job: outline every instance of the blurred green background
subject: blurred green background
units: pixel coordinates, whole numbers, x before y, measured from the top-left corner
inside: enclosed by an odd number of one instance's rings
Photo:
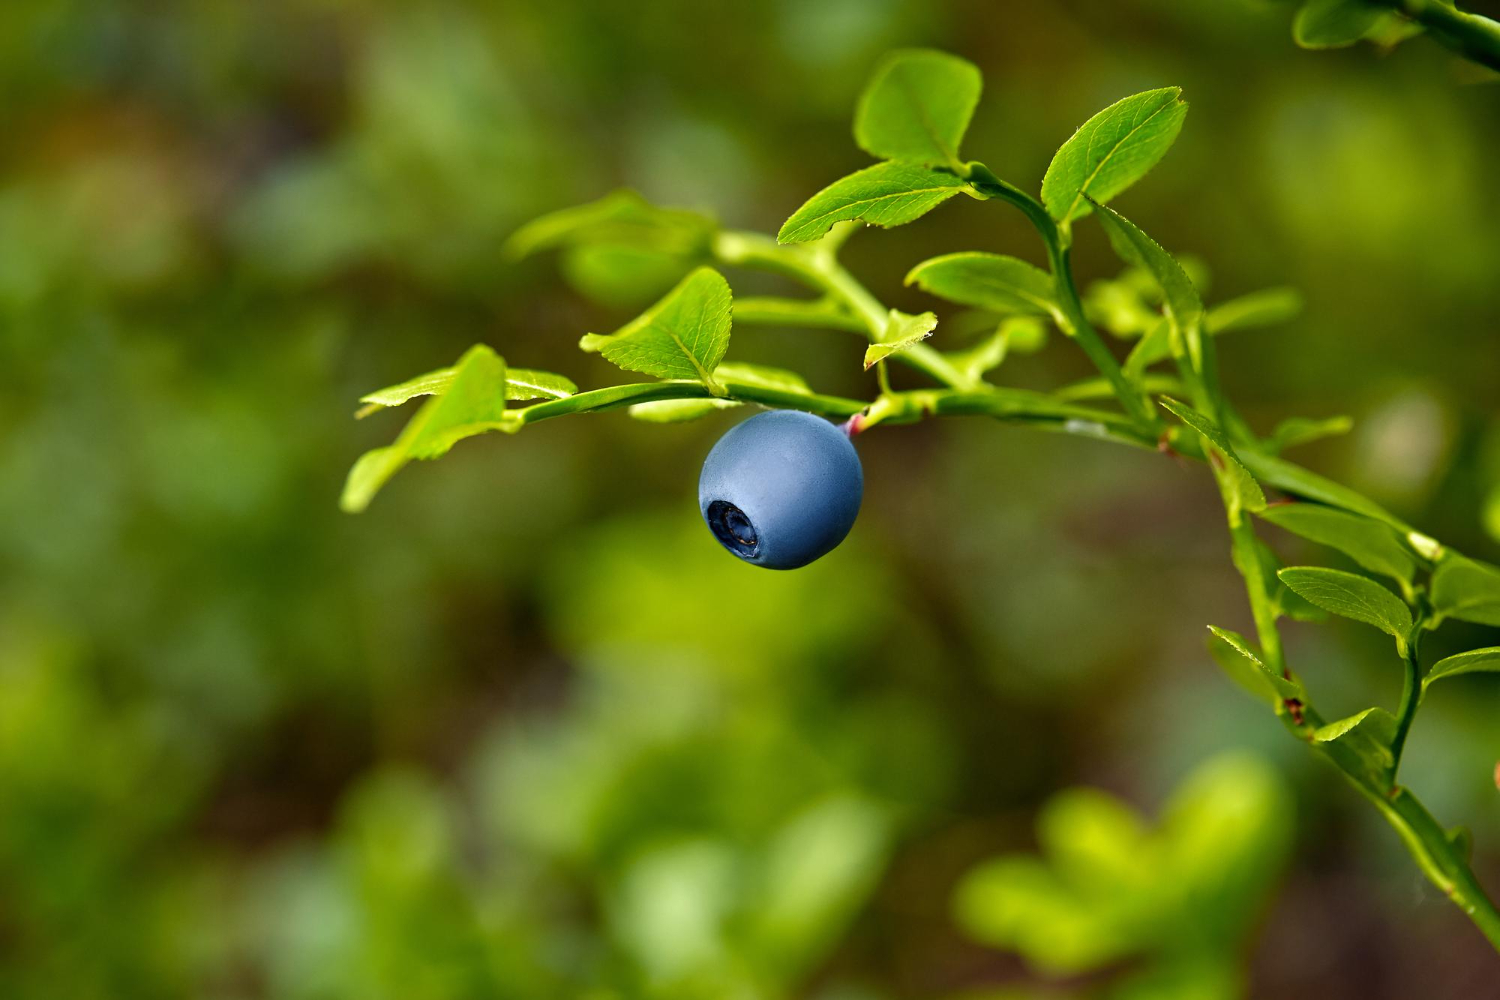
[[[351,460],[394,435],[399,416],[350,420],[360,393],[451,362],[473,341],[596,386],[617,374],[573,345],[632,316],[631,288],[590,304],[550,259],[507,264],[500,244],[528,217],[620,187],[771,231],[813,190],[866,162],[848,135],[853,100],[876,58],[893,45],[937,45],[977,62],[987,86],[966,150],[1028,189],[1078,122],[1122,95],[1175,82],[1193,106],[1178,146],[1119,206],[1169,247],[1207,260],[1216,299],[1279,283],[1301,287],[1308,309],[1295,323],[1223,342],[1225,381],[1259,430],[1288,415],[1354,415],[1356,432],[1300,455],[1477,558],[1500,558],[1500,187],[1500,88],[1422,39],[1394,51],[1298,52],[1283,5],[1150,0],[998,5],[969,0],[372,3],[332,0],[10,0],[0,7],[0,927],[0,996],[22,998],[912,998],[1092,995],[1134,975],[1138,996],[1480,997],[1496,987],[1495,955],[1420,875],[1373,812],[1211,665],[1203,624],[1248,624],[1209,479],[1159,457],[960,419],[862,437],[868,487],[862,519],[845,546],[804,572],[761,573],[722,553],[695,514],[700,458],[736,415],[659,428],[614,413],[461,444],[444,462],[410,468],[360,517],[335,508]],[[1464,677],[1433,694],[1413,733],[1404,776],[1442,820],[1474,829],[1480,876],[1500,892],[1500,686]],[[1040,259],[1019,215],[963,202],[899,231],[856,236],[845,257],[892,306],[930,306],[899,280],[909,265],[941,251],[988,248]],[[1330,716],[1395,699],[1401,678],[1383,640],[1352,625],[1292,626],[1289,652]],[[1119,926],[1084,928],[1045,885],[1017,917],[984,901],[1003,854],[1040,887],[1071,848],[1100,830],[1081,870],[1087,887],[1119,884]],[[869,397],[856,341],[825,332],[740,330],[731,358],[795,364],[823,391]],[[1000,381],[1048,387],[1087,374],[1080,357],[1057,345],[1000,369]],[[1115,274],[1098,230],[1084,226],[1076,261],[1083,281]],[[1100,947],[1104,971],[1059,979],[1069,934]],[[1453,625],[1430,644],[1433,656],[1495,641],[1494,631]],[[1137,845],[1096,879],[1094,850]],[[1285,558],[1327,559],[1274,536]]]

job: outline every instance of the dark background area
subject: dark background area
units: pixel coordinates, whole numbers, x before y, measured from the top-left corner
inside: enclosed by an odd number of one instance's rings
[[[1033,849],[1036,808],[1061,787],[1097,784],[1152,814],[1194,765],[1228,748],[1264,755],[1294,790],[1296,844],[1245,954],[1251,997],[1472,998],[1498,994],[1495,955],[1420,874],[1374,811],[1220,674],[1202,645],[1207,622],[1250,631],[1211,482],[1197,468],[1098,444],[959,418],[865,435],[865,509],[848,543],[807,571],[761,573],[722,553],[695,514],[700,459],[737,415],[652,427],[615,412],[463,443],[440,463],[413,465],[356,518],[335,507],[349,463],[396,434],[399,416],[350,419],[361,393],[449,363],[473,342],[593,387],[621,379],[575,339],[620,326],[640,303],[590,304],[549,258],[507,262],[502,241],[527,218],[625,186],[733,225],[772,231],[814,190],[867,162],[848,134],[854,97],[887,48],[932,44],[979,64],[987,85],[965,152],[1033,191],[1054,149],[1091,113],[1126,94],[1176,83],[1192,107],[1175,149],[1116,205],[1174,251],[1208,263],[1211,302],[1273,284],[1299,287],[1306,312],[1287,326],[1226,337],[1220,348],[1227,390],[1259,431],[1290,415],[1355,417],[1355,431],[1295,455],[1477,559],[1500,559],[1500,279],[1500,86],[1427,40],[1314,54],[1292,46],[1286,5],[1148,0],[1001,5],[952,0],[601,3],[9,2],[0,9],[0,883],[0,995],[19,997],[935,997],[1046,980],[966,938],[950,914],[954,884],[985,857]],[[1480,877],[1500,892],[1500,688],[1481,676],[1436,688],[1414,730],[1402,776],[1443,821],[1472,828]],[[956,249],[1042,256],[1019,214],[960,199],[905,229],[856,235],[844,258],[890,306],[932,308],[900,279],[913,262]],[[1289,656],[1332,716],[1395,701],[1401,674],[1384,638],[1349,623],[1288,628]],[[857,342],[834,333],[739,329],[729,357],[798,367],[823,392],[871,397]],[[1058,342],[995,373],[1001,383],[1049,388],[1089,374],[1081,354]],[[1084,284],[1118,271],[1097,228],[1081,226],[1075,265]],[[1494,630],[1454,624],[1427,644],[1430,657],[1496,642]],[[1333,558],[1266,529],[1288,562]]]

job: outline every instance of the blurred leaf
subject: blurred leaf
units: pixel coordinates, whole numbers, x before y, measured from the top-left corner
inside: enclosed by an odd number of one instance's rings
[[[424,403],[410,420],[392,445],[367,452],[352,466],[339,505],[351,514],[364,510],[382,486],[411,459],[432,459],[442,455],[461,439],[495,429],[514,429],[505,409],[506,387],[505,361],[485,345],[476,345],[468,350],[454,368],[454,376],[446,391]]]
[[[506,242],[505,251],[511,258],[520,258],[544,250],[579,243],[609,244],[641,247],[674,254],[689,254],[702,250],[715,227],[713,220],[694,212],[656,207],[633,191],[620,189],[596,201],[546,214],[521,227]]]
[[[920,263],[906,275],[906,285],[915,284],[926,292],[949,301],[999,312],[1026,315],[1058,315],[1053,276],[1031,264],[1013,257],[983,252],[962,252],[936,257]]]
[[[860,97],[855,116],[854,135],[860,147],[877,158],[938,164],[958,162],[958,149],[978,101],[982,86],[981,73],[972,63],[936,50],[911,49],[895,51],[884,58]]]
[[[1408,606],[1383,586],[1365,577],[1343,571],[1318,567],[1291,567],[1281,571],[1279,577],[1292,590],[1313,604],[1337,615],[1372,625],[1393,636],[1403,654],[1412,625],[1412,618]]]
[[[1162,289],[1166,316],[1171,328],[1172,343],[1182,346],[1173,353],[1185,351],[1195,369],[1202,370],[1201,328],[1203,317],[1203,303],[1187,274],[1172,256],[1136,226],[1117,212],[1089,198],[1099,213],[1098,218],[1117,254],[1125,261],[1143,268],[1151,274]]]
[[[1500,672],[1500,647],[1487,647],[1454,655],[1441,660],[1433,666],[1422,682],[1423,692],[1434,681],[1446,677],[1477,672]]]
[[[1132,808],[1104,793],[1084,788],[1062,792],[1044,805],[1037,830],[1046,859],[1007,855],[979,865],[960,883],[955,896],[955,917],[966,932],[981,942],[1015,952],[1044,973],[1068,975],[1090,972],[1131,957],[1135,967],[1230,959],[1239,949],[1289,851],[1291,797],[1275,770],[1258,759],[1236,754],[1213,758],[1196,769],[1172,795],[1157,829],[1147,829]]]
[[[1143,177],[1164,155],[1179,133],[1188,108],[1180,99],[1180,88],[1168,87],[1127,97],[1091,117],[1060,148],[1047,169],[1042,186],[1042,198],[1051,216],[1063,225],[1091,211],[1085,196],[1098,203],[1105,203]]]
[[[781,228],[777,240],[782,243],[808,242],[823,236],[835,223],[856,220],[887,228],[902,225],[917,219],[965,188],[966,182],[951,174],[933,170],[915,164],[893,161],[875,165],[840,179],[816,194],[794,213]]]
[[[664,298],[612,335],[586,334],[580,341],[581,350],[598,352],[618,367],[667,379],[690,379],[700,381],[718,396],[724,391],[711,375],[727,349],[731,324],[731,293],[727,281],[713,268],[701,267],[690,274]]]
[[[1315,441],[1326,437],[1347,434],[1353,427],[1353,420],[1346,416],[1337,416],[1320,420],[1294,417],[1284,420],[1275,427],[1266,442],[1266,446],[1274,453],[1278,453],[1290,447]]]
[[[1163,322],[1155,306],[1159,302],[1160,286],[1140,268],[1130,267],[1118,279],[1093,281],[1088,285],[1083,301],[1086,316],[1090,322],[1120,338],[1132,338],[1142,336]],[[1134,278],[1137,274],[1145,280],[1137,282]]]
[[[1500,569],[1450,552],[1441,560],[1432,576],[1430,600],[1434,611],[1442,616],[1493,626],[1500,626]]]
[[[1210,758],[1191,771],[1162,809],[1163,871],[1172,873],[1160,889],[1175,903],[1174,919],[1161,928],[1163,950],[1173,956],[1205,960],[1234,958],[1244,947],[1246,937],[1258,922],[1292,847],[1295,800],[1280,772],[1264,759],[1246,752],[1226,752]]]
[[[1300,292],[1290,286],[1265,289],[1232,299],[1209,308],[1204,320],[1205,330],[1214,335],[1239,329],[1279,324],[1296,317],[1302,311],[1303,301]]]
[[[436,370],[395,385],[364,395],[359,401],[368,404],[355,413],[358,419],[384,408],[399,406],[420,395],[442,395],[452,383],[456,369],[451,367]],[[534,369],[507,368],[505,398],[511,401],[520,401],[538,398],[563,398],[577,392],[577,386],[570,380],[561,375]]]
[[[611,894],[608,912],[612,934],[644,968],[650,980],[663,984],[719,971],[727,961],[726,924],[735,904],[741,860],[735,848],[719,839],[695,838],[649,846],[630,859]]]
[[[1335,508],[1305,503],[1292,503],[1269,507],[1258,515],[1265,520],[1299,536],[1333,548],[1347,555],[1366,570],[1391,577],[1401,583],[1404,592],[1409,594],[1418,568],[1416,560],[1393,529],[1382,522]]]
[[[1272,670],[1252,649],[1247,640],[1237,632],[1209,625],[1211,636],[1209,647],[1216,660],[1234,680],[1252,693],[1274,703],[1286,699],[1300,699],[1306,697],[1302,686]]]
[[[870,345],[865,352],[863,365],[866,370],[893,354],[909,349],[929,337],[937,325],[937,316],[929,311],[915,316],[892,309],[889,313],[886,327],[879,341]]]
[[[839,796],[811,804],[779,828],[766,848],[756,881],[757,892],[752,906],[749,932],[756,948],[769,964],[784,967],[789,975],[800,975],[808,963],[824,952],[857,911],[878,881],[890,851],[894,831],[889,814],[878,805],[850,796]]]
[[[1090,970],[1133,953],[1152,928],[1133,907],[1127,919],[1121,919],[1116,907],[1104,907],[1096,894],[1081,897],[1062,883],[1051,867],[1035,857],[1011,856],[991,860],[969,872],[959,884],[955,897],[955,918],[966,933],[981,943],[1019,953],[1038,968],[1049,973],[1070,974]]]
[[[1234,483],[1236,501],[1240,508],[1258,512],[1266,507],[1265,497],[1254,477],[1244,465],[1218,425],[1187,405],[1167,397],[1161,397],[1160,404],[1180,419],[1190,428],[1202,436],[1210,446],[1218,450],[1235,474]]]
[[[1150,887],[1159,876],[1160,858],[1140,815],[1130,805],[1107,793],[1093,788],[1072,788],[1055,794],[1044,806],[1037,820],[1038,843],[1065,883],[1099,892],[1138,891]]]
[[[1389,9],[1364,0],[1308,0],[1296,14],[1293,24],[1293,36],[1299,46],[1311,49],[1337,48],[1352,45],[1378,24]]]
[[[635,310],[658,298],[677,283],[699,261],[698,257],[666,252],[648,246],[604,243],[585,243],[566,247],[561,257],[561,272],[571,286],[585,297],[607,306],[624,310]]]
[[[679,400],[660,400],[635,404],[627,408],[631,417],[651,423],[672,423],[689,421],[701,418],[721,409],[733,408],[742,405],[739,401],[727,399],[683,399]],[[785,369],[734,362],[723,362],[714,372],[715,379],[732,388],[736,384],[776,389],[796,393],[811,393],[810,387],[800,375]]]

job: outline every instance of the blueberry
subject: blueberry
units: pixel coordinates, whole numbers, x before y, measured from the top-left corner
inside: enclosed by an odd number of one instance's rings
[[[729,551],[753,564],[777,570],[802,567],[837,547],[851,529],[861,504],[863,480],[859,458],[847,435],[839,427],[813,414],[785,410],[761,413],[731,428],[715,445],[705,461],[699,485],[700,512],[716,537]]]

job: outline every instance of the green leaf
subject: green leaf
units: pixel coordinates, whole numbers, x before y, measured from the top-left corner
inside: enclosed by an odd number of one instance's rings
[[[1397,728],[1397,720],[1385,709],[1373,707],[1341,720],[1320,727],[1314,733],[1314,743],[1333,744],[1354,756],[1363,775],[1379,787],[1388,784],[1395,764],[1392,748]]]
[[[937,317],[931,311],[916,315],[907,314],[893,309],[889,311],[886,327],[879,340],[868,347],[864,356],[864,369],[868,369],[891,355],[910,348],[929,337],[937,324]]]
[[[556,399],[563,398],[577,393],[577,386],[570,380],[558,374],[535,369],[511,368],[507,370],[506,399],[514,401],[537,399]]]
[[[1278,457],[1252,450],[1246,450],[1241,453],[1241,460],[1259,480],[1287,493],[1365,515],[1383,521],[1404,534],[1412,531],[1409,527],[1372,501],[1351,489]]]
[[[1323,49],[1350,46],[1377,26],[1388,9],[1363,0],[1308,0],[1296,14],[1293,24],[1293,37],[1299,46],[1311,49]]]
[[[1031,264],[1013,257],[983,252],[960,252],[933,258],[918,264],[904,278],[907,285],[915,284],[926,292],[949,301],[999,312],[1023,315],[1059,315],[1053,276]]]
[[[513,259],[556,247],[583,244],[605,244],[646,248],[661,253],[689,255],[702,251],[716,227],[712,219],[695,212],[654,206],[632,190],[618,190],[587,204],[566,208],[540,217],[521,227],[507,241],[504,252]]]
[[[1085,196],[1099,203],[1107,202],[1144,176],[1165,154],[1180,131],[1188,106],[1180,100],[1180,88],[1168,87],[1127,97],[1091,117],[1056,153],[1043,178],[1042,197],[1049,214],[1063,225],[1091,210]]]
[[[1336,416],[1331,418],[1317,419],[1293,417],[1282,421],[1273,430],[1266,441],[1266,446],[1277,452],[1298,445],[1312,442],[1327,437],[1346,434],[1353,428],[1353,420],[1347,416]]]
[[[1257,291],[1219,304],[1209,309],[1204,320],[1205,330],[1214,335],[1238,329],[1274,325],[1288,321],[1300,313],[1303,305],[1302,296],[1295,288],[1278,287]]]
[[[1318,567],[1292,567],[1280,571],[1279,578],[1293,591],[1311,603],[1331,613],[1372,625],[1393,636],[1404,656],[1407,638],[1413,625],[1410,610],[1403,601],[1384,587],[1368,578],[1344,571]]]
[[[1195,370],[1202,370],[1201,330],[1204,312],[1202,300],[1183,268],[1167,251],[1119,213],[1089,198],[1099,213],[1098,217],[1112,246],[1123,261],[1143,268],[1153,277],[1162,290],[1164,311],[1169,325],[1174,352],[1180,355],[1185,351]]]
[[[732,298],[728,282],[713,268],[702,267],[692,272],[665,297],[613,335],[588,334],[579,341],[583,351],[597,351],[618,367],[667,379],[696,379],[720,396],[724,392],[711,375],[722,359],[730,337]]]
[[[1206,442],[1218,451],[1235,474],[1234,483],[1235,498],[1240,508],[1252,511],[1265,509],[1266,502],[1263,492],[1252,474],[1240,460],[1236,452],[1217,424],[1185,404],[1167,397],[1161,397],[1160,404],[1204,438]]]
[[[489,430],[515,430],[514,414],[505,411],[506,367],[503,359],[487,346],[477,344],[465,353],[453,370],[453,378],[443,391],[422,405],[392,445],[367,452],[355,464],[348,477],[340,503],[345,512],[363,511],[382,486],[411,459],[433,459],[447,452],[458,440]]]
[[[1297,535],[1341,551],[1365,569],[1397,580],[1409,595],[1418,567],[1416,559],[1403,544],[1399,535],[1385,523],[1364,516],[1317,504],[1293,503],[1269,507],[1258,515],[1265,520]]]
[[[1476,672],[1500,672],[1500,647],[1488,647],[1469,651],[1445,658],[1434,665],[1422,682],[1423,692],[1433,682],[1441,678]]]
[[[1212,637],[1209,642],[1210,653],[1230,677],[1253,694],[1274,703],[1287,699],[1301,698],[1305,695],[1301,685],[1282,676],[1265,664],[1242,635],[1230,630],[1209,626]]]
[[[952,174],[929,169],[916,164],[892,161],[875,165],[838,180],[813,196],[788,219],[777,236],[780,243],[806,242],[820,238],[836,223],[853,220],[888,228],[905,224],[917,219],[964,189],[966,182]]]
[[[801,394],[811,394],[811,389],[800,375],[784,369],[743,363],[724,362],[715,370],[714,377],[732,391],[737,386],[754,386]],[[634,418],[651,423],[674,423],[695,420],[717,411],[742,405],[739,401],[728,399],[677,399],[651,401],[630,406],[627,413]]]
[[[1500,569],[1450,552],[1439,563],[1431,579],[1431,602],[1433,608],[1440,616],[1500,627]]]
[[[359,400],[366,405],[356,412],[356,418],[362,418],[382,408],[399,406],[418,396],[442,394],[452,382],[456,368],[450,367],[433,371],[398,384],[367,394]],[[512,401],[521,401],[539,398],[558,399],[577,393],[577,387],[571,380],[557,374],[534,369],[507,368],[505,399]]]
[[[877,158],[939,164],[957,164],[958,150],[980,96],[982,85],[981,73],[973,64],[949,54],[933,50],[917,49],[894,51],[883,60],[858,101],[853,132],[860,147]]]

